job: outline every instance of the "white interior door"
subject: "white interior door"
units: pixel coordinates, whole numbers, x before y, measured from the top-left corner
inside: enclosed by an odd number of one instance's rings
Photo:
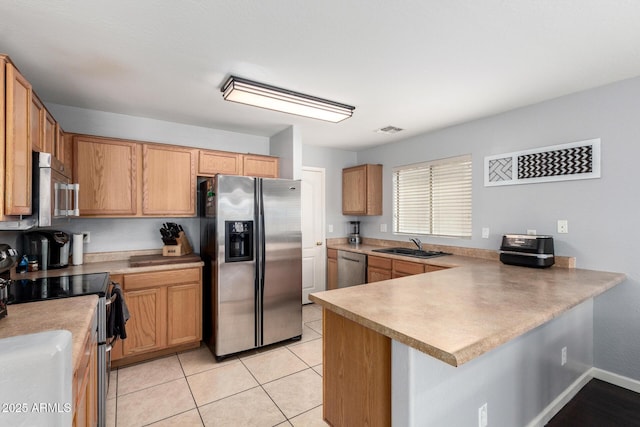
[[[302,281],[303,290],[302,302],[306,304],[310,302],[308,298],[309,293],[326,290],[326,267],[325,234],[324,230],[325,218],[325,168],[303,167],[301,191],[302,207]]]

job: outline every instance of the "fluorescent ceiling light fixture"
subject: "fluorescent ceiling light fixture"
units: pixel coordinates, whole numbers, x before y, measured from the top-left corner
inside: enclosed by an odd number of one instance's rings
[[[355,107],[291,91],[233,76],[230,76],[222,88],[223,98],[226,100],[273,110],[322,120],[337,123],[352,116]]]

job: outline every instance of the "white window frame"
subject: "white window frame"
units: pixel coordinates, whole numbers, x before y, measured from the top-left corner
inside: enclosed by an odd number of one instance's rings
[[[472,238],[472,161],[471,154],[460,156],[401,166],[392,169],[393,233],[405,235],[423,235],[465,238]]]

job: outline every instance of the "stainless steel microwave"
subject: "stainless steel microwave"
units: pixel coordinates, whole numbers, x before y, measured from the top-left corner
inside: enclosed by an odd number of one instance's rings
[[[48,227],[52,225],[53,219],[79,216],[79,184],[71,183],[71,179],[65,176],[52,167],[53,158],[50,153],[33,152],[32,205],[32,215],[19,217],[13,221],[6,221],[0,222],[0,230],[25,230],[35,227]]]

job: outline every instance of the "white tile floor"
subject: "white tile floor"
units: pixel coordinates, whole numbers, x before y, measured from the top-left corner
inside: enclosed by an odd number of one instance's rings
[[[303,306],[303,336],[299,342],[291,341],[261,349],[248,351],[218,363],[206,346],[132,366],[112,371],[107,404],[107,425],[120,427],[137,426],[327,426],[322,419],[322,312],[319,306],[311,304]]]

